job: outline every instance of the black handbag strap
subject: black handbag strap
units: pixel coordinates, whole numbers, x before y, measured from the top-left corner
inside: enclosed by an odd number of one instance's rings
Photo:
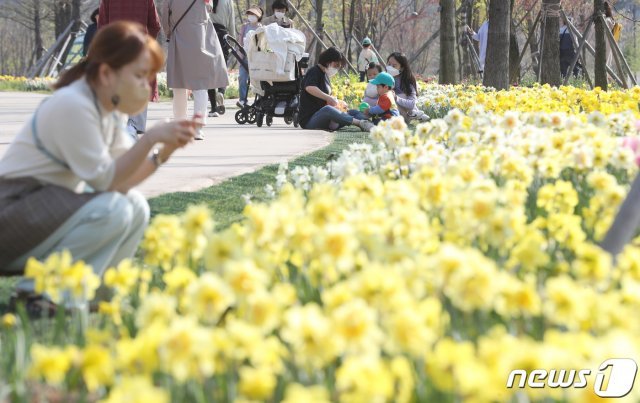
[[[193,0],[189,7],[187,9],[178,20],[171,30],[171,36],[173,36],[173,34],[176,29],[180,23],[192,8],[196,2],[198,0]]]

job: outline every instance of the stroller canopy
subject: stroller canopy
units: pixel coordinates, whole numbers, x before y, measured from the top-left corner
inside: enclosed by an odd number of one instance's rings
[[[245,40],[244,46],[246,50],[250,69],[252,64],[259,63],[263,63],[268,60],[270,61],[269,69],[275,73],[274,80],[279,79],[275,76],[282,76],[288,73],[286,68],[288,59],[294,58],[296,62],[301,60],[305,51],[306,41],[305,35],[301,31],[289,28],[282,28],[278,24],[274,23],[269,25],[261,27],[249,33]],[[265,53],[271,55],[267,60],[263,57]]]

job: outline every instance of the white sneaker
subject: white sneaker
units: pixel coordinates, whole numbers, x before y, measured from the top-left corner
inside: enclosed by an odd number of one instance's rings
[[[196,139],[194,140],[204,140],[204,134],[202,129],[198,129],[194,138]]]
[[[240,108],[240,109],[244,108],[245,104],[246,103],[242,101],[238,101],[236,104],[236,106]]]
[[[208,114],[208,117],[219,117],[219,116],[218,112],[214,111],[210,111]]]

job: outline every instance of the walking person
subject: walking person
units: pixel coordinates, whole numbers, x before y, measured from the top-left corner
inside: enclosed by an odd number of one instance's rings
[[[619,23],[615,22],[612,11],[612,7],[608,1],[604,2],[605,19],[606,27],[612,34],[616,42],[619,40],[622,26]],[[615,70],[619,77],[625,76],[621,70],[623,66],[619,66],[616,62],[617,58],[615,59],[613,46],[605,36],[606,49],[607,65]]]
[[[569,27],[561,19],[560,35],[559,39],[560,59],[560,64],[561,74],[563,78],[568,74],[568,70],[576,54]],[[580,69],[580,63],[577,62],[572,72],[574,77],[578,76]],[[569,21],[573,23],[572,17],[569,17]]]
[[[235,18],[236,18],[234,6],[232,0],[218,0],[212,2],[210,14],[214,27],[224,55],[227,66],[229,62],[230,50],[223,38],[226,34],[236,39],[237,31],[236,33]],[[211,107],[208,117],[218,117],[221,110],[224,105],[224,99],[226,88],[208,89],[208,96]]]
[[[292,20],[285,15],[289,12],[288,5],[284,1],[276,0],[272,6],[273,15],[264,18],[262,22],[263,25],[269,25],[275,23],[284,28],[294,28],[294,24]]]
[[[262,8],[255,6],[246,10],[245,14],[246,16],[246,23],[241,27],[239,36],[241,44],[246,48],[245,41],[249,33],[257,29],[262,26],[261,22],[263,14]],[[239,100],[237,104],[238,108],[243,108],[248,103],[249,81],[249,72],[240,65],[239,76]]]
[[[192,90],[194,101],[194,117],[202,117],[202,124],[206,124],[208,89],[226,87],[229,81],[225,59],[207,8],[208,0],[168,0],[164,2],[162,17],[162,25],[168,42],[167,77],[167,86],[173,89],[173,111],[175,120],[187,118],[188,100],[188,91]],[[196,140],[204,140],[204,134],[201,127],[196,133]]]
[[[99,30],[85,59],[63,74],[55,85],[55,92],[37,108],[34,114],[17,135],[0,161],[0,273],[5,274],[21,274],[29,257],[43,260],[53,253],[68,250],[76,261],[84,260],[100,278],[107,268],[116,266],[123,260],[134,256],[149,219],[149,206],[143,195],[132,189],[155,173],[158,167],[170,158],[174,151],[190,143],[195,134],[194,122],[184,120],[158,124],[151,128],[135,144],[123,129],[128,115],[137,113],[147,106],[151,89],[149,81],[164,65],[164,54],[158,43],[137,23],[119,21]],[[36,296],[33,281],[22,280],[12,298],[13,304],[24,301],[29,314],[50,313],[57,307],[45,296]],[[72,306],[74,301],[64,301]]]
[[[372,42],[369,37],[363,39],[362,46],[363,48],[359,55],[358,60],[358,69],[360,76],[360,82],[365,82],[367,75],[367,70],[371,63],[377,64],[379,61],[375,53],[372,49]]]
[[[613,32],[613,27],[615,22],[613,18],[613,15],[611,7],[608,1],[604,1],[604,15],[605,19],[606,27],[610,32]],[[606,52],[607,66],[611,66],[613,55],[612,51],[611,46],[608,39],[605,39],[606,47]]]
[[[159,16],[153,0],[101,0],[99,9],[98,24],[98,30],[114,22],[123,20],[136,22],[141,24],[145,29],[148,35],[156,39],[161,29]],[[130,133],[135,140],[145,132],[147,120],[147,108],[137,115],[130,117],[127,126]],[[156,77],[152,77],[152,88],[151,101],[157,101],[159,98]]]
[[[88,53],[89,46],[93,39],[98,28],[98,24],[99,8],[96,8],[92,13],[90,17],[91,23],[87,27],[83,40],[83,57],[85,57]]]
[[[479,59],[480,67],[479,72],[482,76],[484,69],[485,65],[488,39],[489,19],[482,24],[477,33],[467,26],[467,31],[472,35],[472,39],[478,42],[479,52]]]

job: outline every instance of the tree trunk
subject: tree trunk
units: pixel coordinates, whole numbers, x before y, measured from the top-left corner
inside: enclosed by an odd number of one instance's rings
[[[553,86],[559,86],[561,82],[559,46],[559,16],[555,16],[555,13],[552,12],[545,17],[543,12],[542,20],[544,36],[542,46],[541,69],[541,84],[549,84]],[[550,10],[560,6],[560,0],[543,0],[543,6]]]
[[[73,31],[78,32],[80,28],[81,16],[81,5],[82,1],[80,0],[72,0],[72,7],[71,16],[74,23]]]
[[[455,18],[456,4],[455,0],[440,0],[441,11],[440,12],[440,63],[439,82],[442,84],[457,84],[456,44],[455,25]]]
[[[486,58],[483,84],[488,87],[493,87],[500,90],[509,88],[509,73],[510,23],[510,0],[490,0],[489,7],[489,18],[488,41]]]
[[[472,66],[471,57],[468,46],[466,43],[470,40],[466,37],[464,37],[464,42],[462,63],[463,67],[463,78],[469,77],[477,72]],[[464,31],[467,26],[472,27],[473,12],[472,1],[470,0],[465,0],[462,11],[461,15],[462,23],[464,26],[461,31],[464,36]],[[473,46],[473,42],[471,42],[472,47]]]
[[[262,17],[270,16],[274,14],[273,11],[272,7],[273,7],[274,0],[267,0],[265,1],[265,5],[264,16]]]
[[[72,19],[72,8],[68,0],[58,1],[54,4],[55,32],[55,38],[57,39],[64,31],[68,26]]]
[[[456,48],[457,66],[458,70],[457,72],[459,80],[461,82],[464,78],[463,51],[463,47],[460,43],[464,33],[465,29],[466,20],[465,13],[466,5],[463,0],[460,8],[461,14],[459,18],[455,18],[455,11],[454,13],[454,17],[456,25],[456,42],[455,46]]]
[[[518,84],[520,77],[520,71],[519,56],[520,52],[517,39],[517,34],[514,21],[513,20],[513,11],[515,0],[511,0],[510,15],[511,15],[510,44],[509,62],[510,68],[509,67],[510,84]]]
[[[44,49],[43,45],[42,30],[41,7],[41,0],[34,0],[34,7],[33,11],[34,13],[33,17],[34,31],[34,39],[36,50],[36,60],[39,60],[43,55]]]
[[[539,52],[538,44],[535,37],[529,42],[529,50],[531,57],[531,67],[536,74],[539,69],[539,66],[536,57],[539,57],[538,50]],[[530,15],[526,21],[528,33],[529,32],[534,29],[534,25],[535,21]],[[534,31],[534,36],[536,35]]]
[[[318,35],[324,43],[323,24],[323,12],[324,0],[316,0],[316,26],[315,28]],[[317,43],[316,48],[316,61],[319,60],[319,55],[325,50],[320,43]]]
[[[600,88],[606,92],[608,88],[608,85],[606,67],[606,45],[605,30],[607,28],[601,18],[596,18],[595,23],[595,49],[596,53],[595,58],[595,86]],[[594,0],[594,15],[599,16],[604,14],[604,4],[603,0]]]
[[[348,60],[353,60],[351,35],[353,34],[353,32],[356,16],[356,9],[361,10],[362,8],[360,4],[356,5],[355,1],[351,2],[350,10],[348,28],[348,35],[345,35],[345,48],[346,56]],[[357,70],[357,63],[358,53],[357,50],[355,55],[356,65]]]

